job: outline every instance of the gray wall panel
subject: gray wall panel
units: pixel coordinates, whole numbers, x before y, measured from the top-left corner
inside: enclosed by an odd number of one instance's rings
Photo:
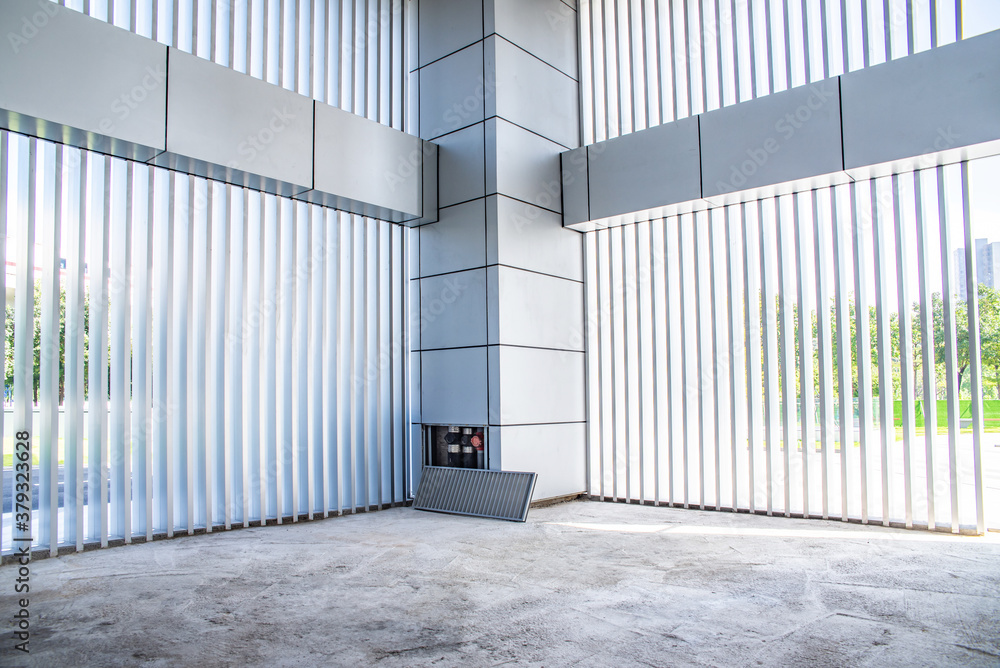
[[[172,154],[308,188],[312,186],[313,101],[306,97],[266,83],[172,48],[169,55],[170,79],[169,83],[167,149]]]
[[[480,123],[434,140],[438,146],[439,172],[439,206],[445,207],[458,203],[481,197],[485,194],[485,176],[486,148],[483,123]]]
[[[481,198],[477,200],[441,209],[439,222],[418,228],[421,240],[420,251],[420,276],[440,274],[483,266],[486,260],[486,202]]]
[[[314,188],[322,192],[360,200],[373,205],[421,216],[422,181],[421,177],[424,158],[424,142],[416,137],[396,131],[388,127],[327,105],[315,105]],[[343,159],[347,155],[356,157],[350,160]]]
[[[703,196],[708,197],[840,171],[842,167],[840,136],[840,107],[837,81],[832,79],[778,93],[701,115],[701,139]]]
[[[697,119],[691,118],[627,135],[588,147],[591,220],[694,199],[700,197],[698,128]]]
[[[486,321],[486,269],[479,269],[421,279],[421,306],[420,310],[421,324],[421,345],[424,350],[430,349],[485,345],[487,341]]]
[[[845,167],[849,169],[893,161],[1000,139],[1000,30],[896,61],[847,74],[842,77]]]
[[[561,156],[562,200],[564,219],[567,225],[591,220],[589,197],[590,197],[587,146],[565,152]]]
[[[421,418],[425,423],[487,424],[487,351],[486,347],[421,352]]]
[[[422,68],[419,75],[420,90],[434,90],[435,95],[420,95],[420,136],[425,139],[431,139],[479,122],[483,120],[487,95],[492,95],[491,87],[483,80],[483,43],[477,43]]]
[[[471,2],[467,0],[440,0],[433,2],[422,2],[418,4],[419,64],[423,66],[470,45],[483,38],[483,8],[481,2]]]

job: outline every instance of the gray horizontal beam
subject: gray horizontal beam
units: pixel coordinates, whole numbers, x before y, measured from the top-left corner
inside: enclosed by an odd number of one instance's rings
[[[0,57],[0,126],[14,131],[114,155],[144,161],[165,150],[167,47],[54,3],[25,0],[4,0],[0,5],[0,21],[4,34]]]
[[[739,202],[997,154],[1000,144],[1000,30],[914,55],[612,139],[562,153],[564,226],[583,231],[642,221]]]
[[[917,159],[927,154],[946,154],[948,163],[1000,152],[1000,49],[1000,30],[994,32],[913,55],[892,63],[860,70],[842,78],[845,168],[852,177],[865,178],[940,164]],[[968,147],[984,145],[971,153]]]
[[[353,212],[404,224],[420,224],[437,220],[437,147],[429,142],[148,39],[53,3],[27,0],[4,0],[0,5],[0,23],[7,31],[4,48],[0,50],[0,127],[20,133]]]

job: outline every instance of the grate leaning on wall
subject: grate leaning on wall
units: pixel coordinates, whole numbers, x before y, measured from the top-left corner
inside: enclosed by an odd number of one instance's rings
[[[422,470],[420,484],[413,503],[415,509],[496,519],[525,522],[538,474],[531,472],[502,471],[426,466]]]
[[[588,407],[590,494],[604,499],[824,518],[983,533],[985,511],[1000,501],[984,499],[984,394],[982,325],[1000,318],[1000,292],[978,284],[976,239],[997,236],[995,225],[970,202],[970,169],[986,189],[999,163],[993,159],[925,170],[732,205],[586,234]]]
[[[0,229],[5,294],[5,393],[2,455],[12,454],[14,432],[30,430],[35,455],[34,546],[55,552],[59,546],[107,545],[109,540],[242,526],[270,519],[281,522],[403,502],[408,498],[408,376],[405,353],[407,230],[391,224],[0,131]],[[3,463],[2,551],[11,552],[12,464]]]

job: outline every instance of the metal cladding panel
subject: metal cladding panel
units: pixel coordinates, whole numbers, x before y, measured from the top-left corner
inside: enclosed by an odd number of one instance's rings
[[[179,160],[202,161],[209,170],[202,175],[225,179],[233,170],[307,189],[312,186],[313,100],[172,48],[169,53],[169,81],[167,151]],[[220,168],[227,173],[216,173]]]
[[[543,474],[536,484],[533,496],[534,500],[548,499],[582,493],[587,489],[586,459],[587,423],[570,423],[495,427],[490,430],[491,450],[496,443],[501,443],[503,463],[506,468],[517,470],[535,469]]]
[[[590,221],[590,215],[588,161],[588,148],[584,147],[561,153],[562,199],[563,219],[565,226]]]
[[[434,90],[436,95],[420,95],[420,136],[425,139],[432,139],[480,122],[484,119],[484,107],[488,97],[494,95],[493,86],[483,80],[483,44],[476,43],[422,68],[419,74],[419,85],[422,90]]]
[[[494,196],[489,201],[487,219],[490,231],[487,264],[498,263],[579,281],[583,280],[582,235],[566,235],[559,214],[504,196]]]
[[[561,212],[560,154],[564,151],[562,146],[500,118],[486,121],[487,150],[486,181],[488,195],[495,193],[508,196],[556,212]]]
[[[490,101],[495,105],[494,114],[569,148],[576,148],[579,144],[579,92],[577,82],[562,72],[502,38],[491,37],[486,40],[488,53],[492,51],[496,78],[495,87],[498,94],[488,97],[487,112],[490,116]]]
[[[420,239],[418,276],[429,276],[471,269],[483,265],[486,257],[486,209],[485,200],[482,198],[440,210],[440,219],[437,223],[421,226],[419,230]]]
[[[580,327],[584,319],[583,286],[581,282],[561,278],[501,265],[497,268],[498,276],[497,298],[499,302],[498,343],[508,345],[533,346],[558,350],[582,351],[584,342]]]
[[[493,3],[493,27],[496,33],[542,61],[558,69],[570,77],[577,78],[577,40],[575,11],[559,0],[509,0],[505,2]]]
[[[126,157],[146,160],[165,148],[167,47],[53,3],[27,0],[6,0],[0,4],[0,25],[5,27],[7,45],[0,52],[0,126],[18,132]]]
[[[845,169],[852,169],[1000,140],[1000,30],[911,56],[904,59],[842,75],[844,151]]]
[[[461,469],[429,466],[423,468],[420,483],[413,505],[414,509],[522,522],[526,520],[537,475],[533,472],[496,471],[472,469]]]
[[[420,355],[420,389],[422,417],[424,421],[442,424],[485,424],[489,418],[487,386],[489,379],[487,373],[487,347],[480,347],[422,351]]]
[[[491,421],[499,425],[562,423],[586,421],[585,389],[586,379],[584,356],[582,352],[533,348],[510,345],[490,346],[491,366],[488,382],[497,384],[491,388],[491,403],[495,397],[499,405],[492,406]]]
[[[422,324],[421,341],[424,349],[439,349],[486,345],[487,297],[485,268],[475,269],[420,279],[421,301],[420,320]]]
[[[839,86],[836,79],[828,79],[811,85],[796,88],[703,114],[700,118],[703,196],[708,197],[842,171],[842,163]]]
[[[375,122],[330,106],[316,104],[314,150],[315,159],[314,188],[319,191],[362,201],[376,206],[407,213],[419,218],[422,212],[422,173],[427,142]]]
[[[691,118],[626,135],[588,147],[588,159],[591,219],[598,219],[700,198],[698,119]]]
[[[478,41],[483,35],[483,8],[482,3],[465,0],[447,0],[435,2],[426,2],[419,5],[418,31],[419,65],[424,66],[457,51]]]
[[[434,140],[438,148],[439,176],[438,203],[442,208],[481,197],[485,194],[486,145],[483,122]]]

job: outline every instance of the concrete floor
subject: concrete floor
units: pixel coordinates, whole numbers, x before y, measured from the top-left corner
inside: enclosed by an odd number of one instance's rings
[[[825,522],[577,501],[531,511],[526,525],[426,513],[404,508],[322,521],[182,538],[38,560],[31,565],[31,655],[14,656],[8,632],[0,633],[0,664],[43,666],[486,666],[490,665],[581,666],[997,666],[1000,661],[1000,535],[961,537]],[[0,613],[6,621],[15,608],[13,565],[0,567]]]

